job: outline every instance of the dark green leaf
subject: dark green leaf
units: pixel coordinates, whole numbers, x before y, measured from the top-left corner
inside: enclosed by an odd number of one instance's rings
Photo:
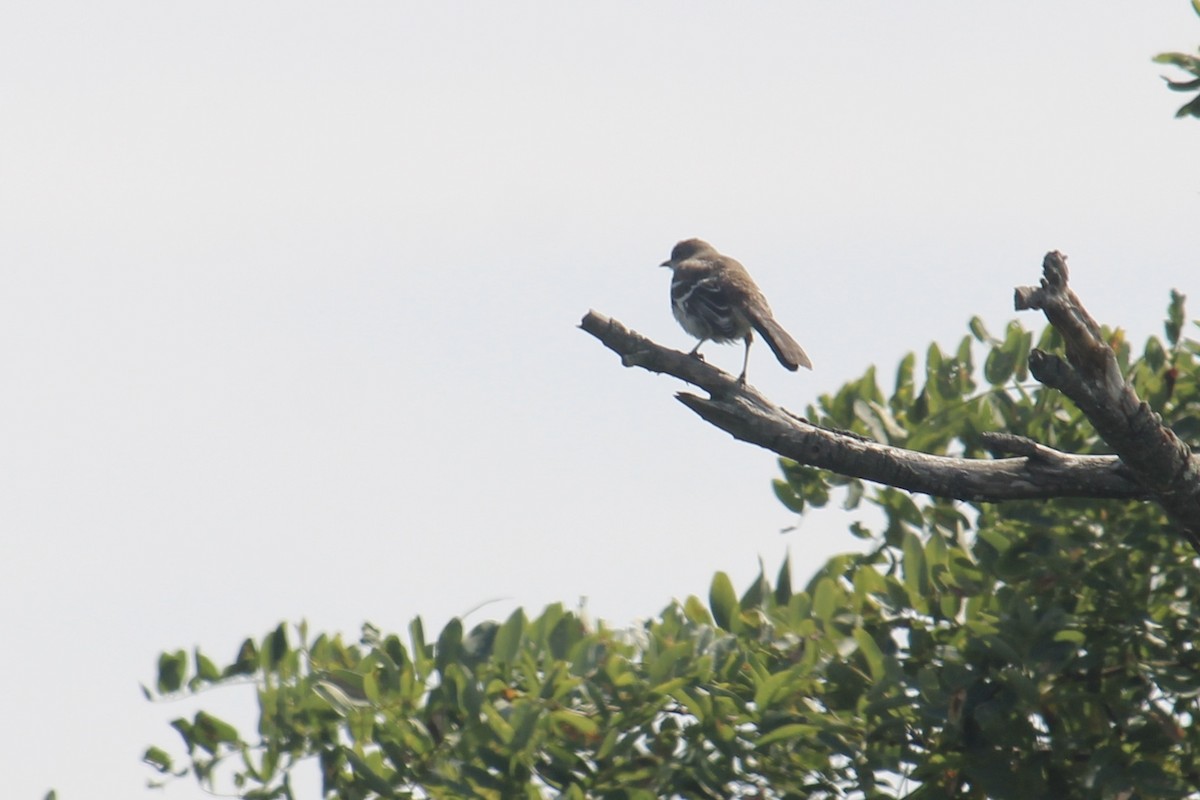
[[[274,631],[265,638],[261,648],[262,655],[265,659],[264,670],[274,670],[278,668],[288,654],[289,648],[286,623],[280,623]]]
[[[798,514],[803,513],[805,509],[805,503],[804,498],[795,491],[790,483],[776,478],[772,483],[773,489],[777,498],[788,510]]]
[[[765,568],[760,559],[759,570],[757,578],[752,582],[747,590],[743,595],[739,604],[740,608],[744,610],[746,609],[757,608],[763,605],[764,598],[770,593],[770,587],[765,578]]]
[[[187,654],[182,650],[178,650],[172,653],[163,653],[159,655],[158,666],[157,691],[161,694],[171,693],[177,691],[182,687],[187,668]]]
[[[1186,317],[1185,306],[1186,296],[1175,290],[1171,290],[1167,316],[1164,327],[1168,343],[1172,348],[1178,344]]]
[[[777,578],[774,594],[775,603],[780,606],[786,606],[790,600],[792,595],[790,554],[783,559]]]
[[[252,639],[247,638],[241,645],[233,663],[224,669],[221,676],[225,677],[254,674],[257,670],[259,660],[257,647]]]

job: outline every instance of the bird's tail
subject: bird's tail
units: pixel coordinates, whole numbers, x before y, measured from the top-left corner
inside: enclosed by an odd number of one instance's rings
[[[769,314],[755,314],[751,322],[755,330],[760,333],[781,364],[791,371],[795,371],[802,366],[808,369],[812,369],[812,363],[803,349]]]

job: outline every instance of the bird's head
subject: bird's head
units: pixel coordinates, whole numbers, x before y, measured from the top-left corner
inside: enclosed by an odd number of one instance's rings
[[[672,250],[670,259],[664,262],[660,266],[673,268],[687,259],[700,255],[716,255],[714,248],[706,242],[697,238],[691,238],[677,243]]]

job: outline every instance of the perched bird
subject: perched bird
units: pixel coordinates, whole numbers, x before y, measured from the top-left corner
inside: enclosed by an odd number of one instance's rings
[[[737,261],[716,251],[711,245],[699,239],[687,239],[676,244],[669,259],[660,266],[672,268],[671,299],[674,316],[686,332],[701,340],[689,355],[697,355],[700,346],[707,340],[723,343],[743,339],[745,343],[745,357],[739,383],[745,383],[749,349],[755,331],[761,334],[782,365],[793,372],[801,366],[811,369],[812,363],[802,348],[774,319],[767,301],[745,268]]]

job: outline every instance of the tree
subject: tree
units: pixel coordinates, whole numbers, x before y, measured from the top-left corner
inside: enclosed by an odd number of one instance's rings
[[[1050,253],[1041,287],[1016,290],[1017,309],[1042,309],[1051,323],[1037,338],[1013,321],[1002,339],[993,338],[977,318],[952,354],[932,344],[919,377],[913,353],[902,359],[890,397],[879,388],[874,368],[797,416],[696,358],[668,350],[593,312],[580,326],[622,355],[623,363],[672,374],[711,393],[708,399],[681,392],[678,399],[710,423],[783,455],[776,496],[797,514],[826,505],[837,490],[848,508],[867,502],[883,511],[883,530],[851,526],[868,551],[834,557],[798,592],[785,561],[773,586],[764,573],[739,597],[723,572],[714,576],[707,603],[692,595],[636,630],[613,630],[554,604],[532,619],[522,610],[467,631],[454,619],[430,643],[418,616],[403,639],[365,624],[358,643],[282,624],[260,641],[248,637],[228,666],[219,667],[200,650],[162,653],[151,699],[250,681],[257,687],[260,715],[256,743],[207,711],[171,722],[187,748],[184,767],[164,748],[149,747],[144,760],[164,778],[192,775],[211,789],[224,777],[245,798],[292,798],[291,769],[303,759],[319,759],[325,796],[340,798],[811,798],[1160,798],[1193,796],[1200,783],[1200,618],[1195,577],[1200,549],[1200,464],[1184,442],[1200,440],[1200,343],[1184,337],[1184,297],[1172,291],[1163,340],[1151,338],[1136,359],[1120,331],[1101,329],[1068,287],[1065,257]],[[1189,71],[1196,79],[1167,82],[1172,91],[1200,91],[1200,59],[1167,52],[1154,60]],[[981,375],[991,388],[977,393],[976,348],[988,348]],[[1200,117],[1200,97],[1176,113]]]
[[[772,584],[764,573],[739,596],[723,573],[714,578],[706,601],[690,596],[636,630],[615,630],[556,605],[533,617],[523,612],[467,630],[454,619],[430,642],[417,618],[403,637],[366,626],[358,642],[281,625],[260,642],[249,639],[223,669],[199,651],[162,654],[154,697],[250,680],[257,684],[261,714],[255,742],[205,711],[173,723],[188,751],[182,769],[164,748],[150,748],[145,759],[163,775],[192,773],[208,787],[222,775],[246,798],[292,797],[288,770],[301,759],[318,758],[328,796],[352,800],[377,797],[762,798],[852,797],[1081,798],[1187,797],[1200,785],[1197,564],[1185,503],[1144,478],[1137,444],[1109,442],[1111,406],[1088,410],[1095,377],[1132,406],[1118,405],[1192,467],[1195,463],[1183,443],[1200,435],[1200,342],[1184,337],[1184,297],[1172,292],[1164,339],[1150,338],[1136,359],[1121,333],[1094,326],[1067,287],[1060,257],[1051,254],[1044,294],[1025,293],[1054,323],[1037,336],[1010,322],[1003,339],[992,338],[977,319],[955,349],[928,348],[923,371],[911,354],[900,363],[890,395],[880,390],[874,369],[807,408],[804,422],[700,360],[658,346],[595,314],[590,319],[628,364],[665,369],[713,392],[709,399],[681,395],[685,405],[744,439],[761,424],[799,426],[804,436],[870,468],[916,450],[935,471],[951,453],[987,468],[989,450],[1018,454],[1011,468],[1034,486],[1016,499],[929,496],[784,457],[776,495],[791,509],[803,514],[840,496],[847,507],[866,502],[883,512],[883,528],[851,527],[867,551],[834,557],[802,588],[793,588],[787,562]],[[1055,482],[1053,495],[1037,489],[1042,475]],[[1078,464],[1074,485],[1059,474]],[[1080,380],[1091,392],[1072,403]],[[911,480],[912,464],[893,473]],[[1030,370],[1044,384],[1024,385]],[[986,349],[981,377],[974,361]]]

